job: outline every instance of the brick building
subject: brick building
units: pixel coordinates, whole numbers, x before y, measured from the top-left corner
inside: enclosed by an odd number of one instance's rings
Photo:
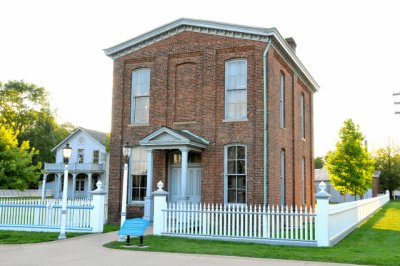
[[[158,181],[162,179],[169,194],[169,201],[187,201],[192,202],[282,204],[310,205],[314,203],[313,130],[313,94],[319,86],[295,54],[296,43],[292,38],[284,39],[275,28],[260,28],[191,19],[180,19],[105,50],[106,55],[114,59],[112,126],[110,160],[109,201],[109,218],[111,222],[118,222],[120,217],[123,164],[122,145],[127,142],[132,146],[132,155],[129,161],[128,196],[128,217],[141,216],[151,220],[152,200],[150,196]]]

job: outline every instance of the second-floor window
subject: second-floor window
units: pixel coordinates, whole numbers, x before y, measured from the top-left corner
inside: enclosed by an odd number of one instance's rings
[[[83,162],[84,164],[84,149],[78,149],[78,163],[82,164]]]
[[[306,138],[305,133],[305,98],[303,92],[301,95],[301,100],[300,105],[301,111],[300,116],[301,114],[301,135],[304,140]]]
[[[236,59],[225,62],[225,119],[230,120],[243,120],[247,119],[247,59]]]
[[[285,76],[283,72],[281,72],[280,77],[280,126],[281,128],[285,128]]]
[[[139,69],[132,72],[132,89],[131,96],[132,94],[131,101],[131,124],[139,123],[146,124],[149,122],[149,109],[150,87],[150,69],[145,68],[143,69]]]
[[[94,150],[93,153],[93,164],[99,164],[99,157],[100,155],[99,150]]]

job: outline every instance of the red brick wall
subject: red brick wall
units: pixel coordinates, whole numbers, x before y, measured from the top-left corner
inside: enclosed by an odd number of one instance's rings
[[[224,201],[224,147],[228,144],[238,143],[247,145],[247,203],[263,203],[263,53],[267,43],[189,32],[183,32],[114,60],[113,113],[110,159],[109,206],[110,222],[118,222],[120,211],[122,165],[121,146],[127,141],[131,144],[138,145],[138,141],[162,126],[167,126],[178,130],[187,129],[207,139],[211,143],[202,153],[202,201],[220,203]],[[286,195],[287,203],[301,203],[301,158],[305,156],[307,164],[307,204],[313,203],[312,112],[312,94],[279,55],[271,47],[268,57],[268,74],[269,84],[268,107],[268,166],[268,203],[279,204],[280,182],[280,162],[279,155],[282,148],[286,149]],[[248,121],[234,122],[224,122],[225,82],[225,61],[233,58],[246,58],[248,70]],[[130,106],[131,74],[132,70],[144,67],[151,68],[150,99],[150,121],[148,126],[140,126],[130,125]],[[153,191],[157,182],[162,179],[168,185],[167,171],[168,167],[166,151],[154,151],[154,178]],[[279,125],[279,76],[281,71],[285,73],[286,83],[286,127],[282,130]],[[301,139],[300,126],[300,96],[302,91],[306,97],[306,140]],[[128,206],[128,218],[143,214],[143,206]]]

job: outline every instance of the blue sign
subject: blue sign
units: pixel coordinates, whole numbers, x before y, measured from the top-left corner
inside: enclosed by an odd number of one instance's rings
[[[119,231],[119,235],[134,236],[143,236],[147,227],[148,227],[149,223],[149,221],[141,218],[136,218],[132,219],[126,219],[124,223]]]

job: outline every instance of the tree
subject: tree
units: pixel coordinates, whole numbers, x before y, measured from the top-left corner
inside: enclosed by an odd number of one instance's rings
[[[375,164],[377,169],[381,170],[380,179],[380,185],[383,190],[389,190],[392,198],[393,196],[393,191],[400,189],[400,147],[395,146],[391,145],[387,145],[386,147],[378,149],[375,156],[376,164]]]
[[[0,127],[0,188],[5,189],[15,189],[24,190],[33,184],[37,184],[40,176],[39,170],[41,167],[40,163],[34,165],[32,161],[33,156],[37,154],[37,151],[33,148],[31,149],[28,141],[23,141],[19,147],[17,138],[18,132],[16,132],[11,128],[7,128],[2,121]]]
[[[340,140],[336,144],[336,148],[334,152],[330,151],[327,156],[326,165],[330,178],[330,180],[335,189],[342,191],[344,194],[349,193],[353,194],[354,196],[358,195],[362,196],[372,185],[372,179],[374,171],[374,161],[371,155],[367,151],[363,144],[364,137],[360,131],[359,126],[354,124],[353,120],[349,119],[344,121],[344,124],[339,133]]]
[[[319,156],[320,157],[316,157],[314,160],[314,167],[315,169],[319,169],[323,168],[324,164],[325,166],[325,161],[323,157]]]
[[[42,87],[22,81],[10,81],[5,84],[0,83],[0,116],[7,122],[7,126],[18,132],[18,142],[29,141],[30,146],[35,148],[36,152],[34,158],[34,162],[54,162],[54,155],[50,150],[71,133],[74,127],[68,123],[60,125],[56,122],[55,113],[51,110],[46,90]]]
[[[35,126],[39,117],[45,115],[52,115],[49,107],[49,103],[46,91],[43,87],[39,87],[34,84],[27,83],[23,81],[10,81],[4,84],[0,83],[0,116],[3,117],[5,122],[16,132],[22,133],[27,130]]]

